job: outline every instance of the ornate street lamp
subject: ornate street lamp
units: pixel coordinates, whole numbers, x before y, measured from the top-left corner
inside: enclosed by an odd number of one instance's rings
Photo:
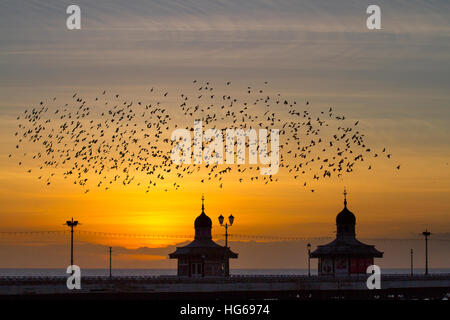
[[[432,234],[427,230],[425,230],[422,234],[425,238],[425,275],[428,275],[428,237]]]
[[[66,221],[65,225],[67,225],[71,230],[71,252],[70,257],[71,255],[71,260],[70,264],[72,267],[73,263],[73,239],[74,227],[75,227],[79,224],[76,220],[74,221],[72,216],[72,219],[67,221]]]
[[[224,218],[221,214],[218,218],[219,222],[221,226],[225,227],[225,247],[228,247],[228,231],[227,231],[229,226],[231,227],[233,224],[234,220],[234,216],[232,215],[231,214],[228,218],[228,223],[225,223],[224,225]]]
[[[228,278],[229,274],[228,253],[229,252],[228,245],[228,227],[233,225],[234,220],[234,216],[232,215],[231,214],[228,218],[228,223],[225,223],[224,225],[224,218],[221,214],[218,218],[219,222],[221,226],[225,227],[225,246],[226,250],[225,254],[226,260],[224,273]]]

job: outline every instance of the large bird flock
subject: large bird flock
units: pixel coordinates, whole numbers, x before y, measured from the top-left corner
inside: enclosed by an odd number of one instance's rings
[[[94,188],[109,190],[115,185],[137,185],[147,192],[159,188],[165,191],[180,189],[188,177],[206,184],[215,184],[221,188],[228,182],[272,184],[282,179],[294,179],[299,185],[314,193],[317,182],[334,177],[340,179],[360,166],[371,171],[375,158],[391,159],[391,155],[386,149],[376,150],[367,145],[358,121],[347,119],[332,107],[320,110],[307,100],[298,102],[273,91],[267,82],[235,89],[230,81],[225,83],[217,91],[209,81],[201,82],[194,80],[187,93],[176,93],[156,88],[149,88],[142,99],[128,99],[116,92],[100,91],[96,97],[86,98],[76,91],[67,103],[60,102],[56,97],[41,101],[38,106],[31,107],[17,117],[18,125],[15,135],[17,139],[16,152],[8,156],[17,160],[19,165],[49,186],[58,175],[83,188],[85,194]],[[192,132],[194,120],[202,120],[204,129],[217,128],[225,135],[225,129],[280,129],[280,145],[279,172],[275,175],[260,175],[260,165],[250,164],[173,164],[170,153],[175,142],[170,139],[173,129],[184,128]],[[400,165],[393,163],[393,168],[400,169]]]

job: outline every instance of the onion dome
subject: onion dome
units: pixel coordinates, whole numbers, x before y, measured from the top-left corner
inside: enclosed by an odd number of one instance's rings
[[[354,214],[350,211],[348,209],[346,205],[343,210],[337,215],[336,220],[336,224],[350,224],[355,225],[356,223],[356,218]]]
[[[344,188],[344,209],[338,214],[336,218],[337,232],[337,238],[347,237],[354,238],[355,238],[355,232],[356,218],[354,214],[347,208],[346,190]]]
[[[202,211],[202,212],[195,220],[194,225],[196,229],[199,228],[212,228],[212,222],[210,218]]]
[[[204,198],[202,195],[202,211],[200,215],[196,218],[194,223],[195,231],[195,239],[199,240],[203,239],[204,240],[211,240],[212,238],[211,234],[212,224],[212,220],[205,214],[204,209]]]
[[[194,225],[195,229],[200,228],[207,228],[211,229],[212,227],[212,220],[205,214],[204,209],[204,197],[202,194],[202,211],[200,215],[195,219]]]
[[[354,214],[347,208],[347,201],[346,197],[347,193],[345,189],[344,190],[344,208],[336,217],[336,224],[344,224],[349,225],[347,224],[355,225],[356,223],[356,218]]]

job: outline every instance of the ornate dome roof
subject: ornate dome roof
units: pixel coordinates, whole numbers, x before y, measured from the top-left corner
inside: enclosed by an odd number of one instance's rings
[[[212,222],[210,218],[202,211],[202,212],[195,220],[194,224],[195,228],[212,228]]]
[[[196,229],[199,228],[207,228],[211,229],[212,227],[212,220],[205,214],[204,209],[204,197],[202,194],[202,213],[195,219],[194,226]]]
[[[344,209],[337,215],[336,220],[336,224],[348,224],[355,225],[356,223],[356,218],[354,214],[350,211],[348,209],[346,205],[345,205]]]
[[[337,215],[336,220],[336,224],[339,225],[339,224],[354,225],[356,224],[356,218],[354,214],[347,208],[347,201],[346,197],[347,193],[345,187],[344,189],[344,209]]]

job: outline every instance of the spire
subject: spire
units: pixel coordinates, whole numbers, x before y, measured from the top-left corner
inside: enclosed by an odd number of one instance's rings
[[[202,213],[204,213],[204,194],[202,194]]]
[[[347,194],[345,186],[344,188],[344,194],[343,192],[344,198],[344,206],[347,207],[347,201],[346,196]]]

